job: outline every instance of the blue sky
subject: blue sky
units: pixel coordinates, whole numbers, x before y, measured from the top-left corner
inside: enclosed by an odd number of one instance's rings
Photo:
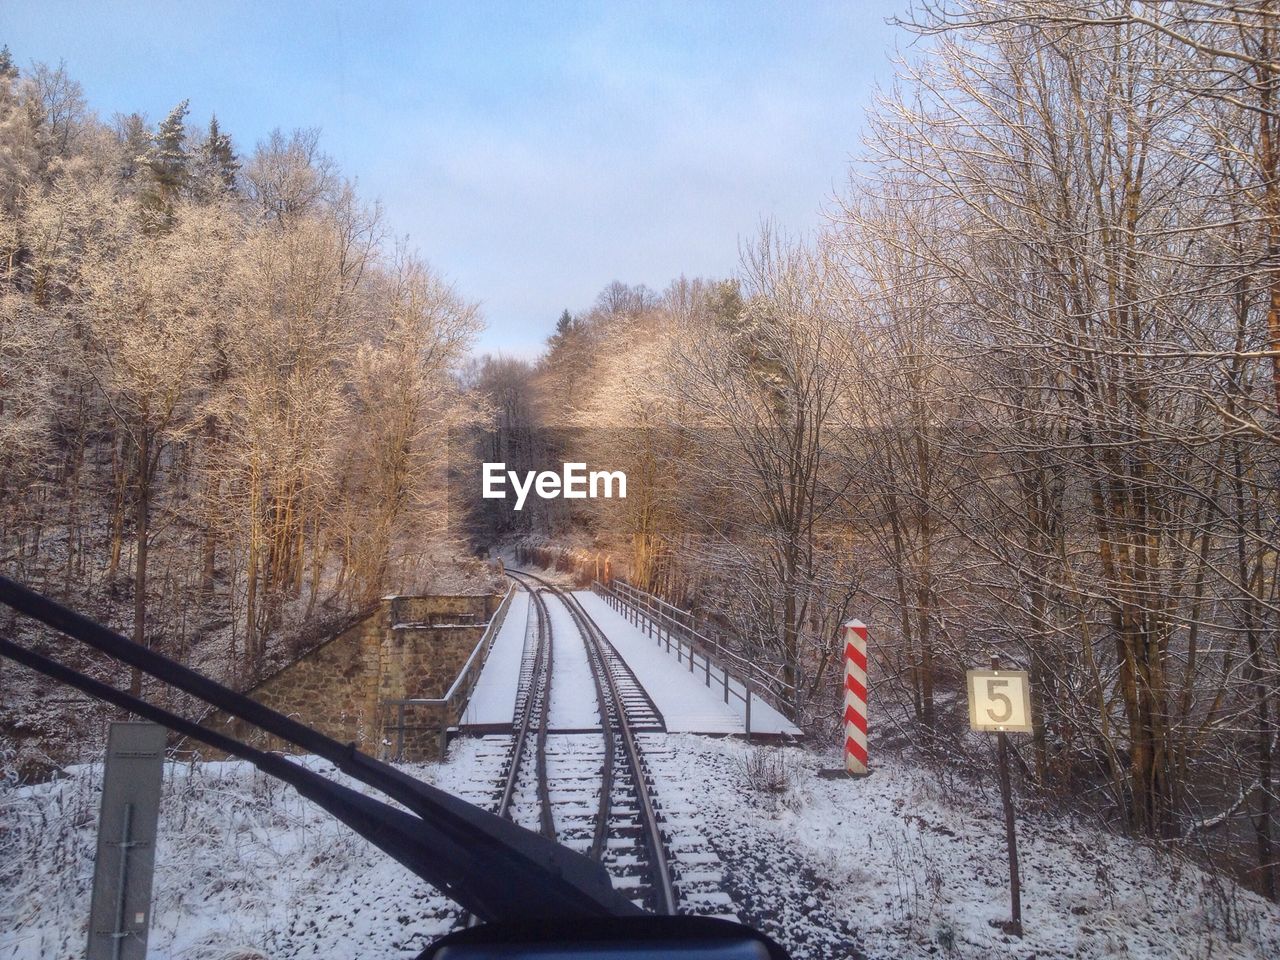
[[[480,301],[489,326],[478,348],[532,356],[563,308],[587,308],[600,289],[614,279],[661,288],[678,275],[724,276],[735,270],[740,243],[767,217],[795,235],[812,230],[859,147],[863,110],[892,74],[891,56],[912,38],[883,21],[904,8],[907,0],[638,3],[235,3],[231,2],[75,3],[48,1],[0,3],[0,37],[20,63],[63,60],[101,116],[138,110],[158,121],[179,99],[190,98],[194,123],[214,112],[244,153],[273,128],[321,127],[323,147],[359,185],[363,197],[382,201],[389,230],[408,239],[465,297]]]

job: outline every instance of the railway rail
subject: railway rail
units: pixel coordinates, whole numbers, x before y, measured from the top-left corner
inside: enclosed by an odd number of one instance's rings
[[[502,791],[496,811],[498,815],[513,819],[513,808],[524,809],[530,805],[525,795],[532,787],[534,808],[538,813],[538,821],[535,828],[550,839],[557,839],[547,775],[547,742],[551,685],[553,669],[553,652],[549,622],[544,598],[535,591],[529,591],[536,611],[536,635],[532,656],[526,656],[522,666],[511,752],[507,762]],[[534,759],[534,770],[530,771],[524,761],[531,751]]]
[[[531,651],[528,641],[516,712],[516,727],[501,786],[498,813],[531,827],[536,808],[537,829],[546,836],[578,849],[605,865],[617,888],[639,905],[659,914],[676,914],[679,896],[639,738],[642,732],[664,730],[661,715],[602,632],[572,596],[541,577],[521,570],[507,572],[530,593],[537,624]],[[560,732],[550,739],[552,665],[556,641],[549,600],[564,606],[585,648],[596,696],[597,726],[593,731]]]

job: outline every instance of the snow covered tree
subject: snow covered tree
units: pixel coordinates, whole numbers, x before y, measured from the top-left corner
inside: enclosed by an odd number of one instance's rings
[[[567,308],[566,308],[557,320],[554,331],[550,339],[550,344],[554,349],[554,346],[568,337],[572,332],[574,325],[574,321],[573,317]]]
[[[79,152],[78,140],[83,134],[87,116],[87,108],[81,85],[69,76],[64,64],[54,68],[38,63],[25,80],[27,102],[34,118],[42,170],[46,175],[57,160],[64,160]]]
[[[476,312],[421,262],[383,249],[378,209],[365,207],[320,148],[315,132],[274,137],[260,148],[241,181],[231,137],[216,120],[189,138],[184,101],[153,131],[139,113],[118,116],[106,127],[86,108],[80,88],[61,67],[17,71],[8,55],[0,59],[0,567],[183,659],[239,684],[288,651],[294,631],[349,612],[393,583],[428,588],[456,547],[440,531],[445,482],[434,455],[445,431],[473,408],[456,400],[455,370],[478,323]],[[24,704],[8,702],[8,673],[0,726],[11,725]],[[232,196],[243,181],[248,203]],[[66,735],[86,733],[72,720]]]
[[[137,189],[141,189],[140,181],[142,172],[145,168],[145,157],[151,146],[151,134],[147,121],[141,114],[135,112],[125,115],[116,115],[114,122],[114,133],[118,157],[118,169],[121,180]]]
[[[339,454],[343,488],[351,491],[347,551],[344,558],[354,594],[362,604],[370,602],[390,585],[397,590],[411,588],[423,566],[431,561],[432,549],[448,537],[446,492],[448,460],[439,455],[448,443],[450,431],[467,425],[472,417],[451,376],[476,330],[476,307],[464,302],[418,258],[402,254],[374,281],[371,291],[381,334],[376,340],[357,347],[351,370],[352,417],[358,424]]]
[[[319,149],[319,131],[315,129],[293,131],[288,138],[277,128],[266,141],[259,143],[244,172],[250,198],[259,204],[264,213],[282,224],[293,218],[315,212],[326,203],[333,199],[340,188],[340,180],[332,160]]]
[[[230,136],[220,129],[216,116],[211,117],[206,135],[198,144],[191,159],[189,189],[193,197],[202,203],[220,199],[236,191],[240,167]]]
[[[172,223],[174,205],[186,187],[190,174],[190,157],[187,150],[187,138],[185,119],[189,111],[189,100],[183,100],[173,108],[152,136],[150,147],[139,159],[147,174],[146,184],[141,195],[143,206],[150,216],[153,224],[163,227]]]
[[[35,118],[25,104],[25,92],[10,59],[7,67],[0,70],[0,208],[10,218],[8,224],[11,229],[16,228],[18,199],[21,192],[39,176],[41,168],[40,147]],[[10,272],[18,247],[11,239],[6,258]]]
[[[214,323],[229,301],[228,269],[236,230],[235,224],[214,213],[191,207],[174,207],[172,229],[160,234],[139,231],[128,208],[120,207],[114,222],[111,256],[91,259],[83,267],[88,374],[102,393],[119,428],[126,455],[131,462],[135,548],[133,637],[136,643],[150,644],[147,628],[149,550],[158,478],[171,443],[186,436],[199,422],[195,401],[201,394],[205,375],[214,360],[212,333]],[[140,680],[135,673],[135,693]]]

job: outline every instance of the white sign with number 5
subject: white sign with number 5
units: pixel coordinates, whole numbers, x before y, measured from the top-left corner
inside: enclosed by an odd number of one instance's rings
[[[978,731],[997,732],[1031,732],[1030,688],[1028,672],[1008,670],[969,670],[967,674],[971,728]]]

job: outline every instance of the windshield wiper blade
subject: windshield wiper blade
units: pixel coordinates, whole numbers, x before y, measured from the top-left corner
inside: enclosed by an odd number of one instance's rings
[[[463,906],[484,920],[511,920],[540,917],[627,916],[645,912],[613,888],[606,869],[597,862],[408,775],[308,727],[128,639],[6,577],[0,576],[0,602],[141,671],[332,763],[339,770],[406,806],[416,817],[319,776],[300,766],[189,721],[5,640],[0,653],[95,696],[250,762],[296,787],[429,883],[440,887]],[[415,832],[427,839],[413,842]]]

